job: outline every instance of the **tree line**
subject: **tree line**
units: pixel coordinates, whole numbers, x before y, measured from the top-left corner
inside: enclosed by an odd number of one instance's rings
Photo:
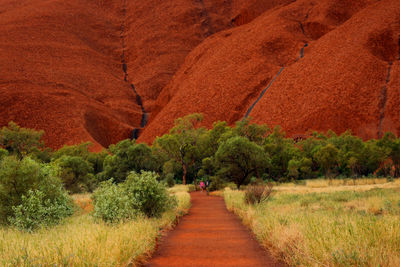
[[[131,172],[151,171],[158,174],[160,180],[171,186],[176,183],[192,183],[202,179],[208,179],[214,189],[223,186],[227,182],[234,182],[238,188],[254,179],[270,180],[281,182],[319,178],[352,178],[377,176],[392,177],[400,177],[400,140],[392,133],[386,133],[382,138],[365,141],[348,131],[339,135],[331,131],[325,133],[313,132],[307,138],[297,141],[286,136],[284,131],[278,126],[272,129],[265,125],[259,125],[247,120],[237,122],[232,128],[226,122],[216,121],[209,130],[201,126],[203,116],[199,114],[192,114],[176,120],[174,126],[168,133],[156,138],[151,146],[131,140],[125,140],[113,145],[99,153],[90,153],[90,142],[72,146],[65,146],[55,151],[45,146],[42,140],[43,131],[37,131],[20,127],[13,122],[0,130],[0,158],[18,162],[27,157],[41,164],[47,164],[57,172],[67,190],[72,193],[93,191],[99,183],[111,179],[116,183],[124,182]]]

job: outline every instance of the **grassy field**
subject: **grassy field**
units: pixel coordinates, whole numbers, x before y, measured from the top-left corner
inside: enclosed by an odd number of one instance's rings
[[[143,218],[115,225],[109,225],[95,221],[89,213],[92,209],[89,195],[78,195],[73,197],[79,208],[78,212],[64,223],[53,228],[40,230],[33,233],[22,232],[11,228],[0,228],[0,266],[124,266],[130,263],[135,265],[144,260],[153,250],[161,229],[170,229],[175,222],[177,216],[181,216],[190,208],[190,197],[185,187],[172,189],[178,200],[178,206],[175,210],[167,212],[159,219],[147,219]]]
[[[273,195],[268,201],[252,207],[244,203],[244,192],[226,189],[224,195],[227,207],[241,217],[245,225],[251,228],[263,246],[271,250],[274,256],[293,266],[400,266],[400,181],[388,182],[383,180],[378,183],[361,183],[354,185],[344,185],[343,182],[316,181],[299,186],[295,185],[287,185],[277,186]]]

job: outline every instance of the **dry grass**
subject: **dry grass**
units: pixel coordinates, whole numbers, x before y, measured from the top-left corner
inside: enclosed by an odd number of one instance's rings
[[[365,191],[373,189],[381,188],[385,188],[387,189],[400,187],[400,180],[398,179],[390,182],[385,178],[380,178],[370,179],[364,178],[366,179],[359,179],[354,181],[353,179],[349,179],[331,180],[333,181],[319,179],[315,180],[306,180],[304,185],[292,183],[288,183],[280,184],[274,187],[274,190],[278,192],[299,193],[320,193],[325,192],[348,191]]]
[[[226,189],[224,196],[228,208],[240,216],[245,224],[252,229],[261,243],[272,251],[275,256],[294,266],[400,266],[400,182],[396,182],[381,184],[382,188],[364,187],[369,185],[358,185],[363,189],[352,191],[346,186],[339,186],[323,187],[332,190],[324,192],[308,192],[291,187],[293,190],[277,191],[270,201],[254,206],[247,205],[244,201],[244,192]],[[307,190],[315,190],[311,187]]]
[[[216,196],[223,197],[224,193],[224,191],[222,190],[218,190],[216,191],[210,192],[209,195],[212,196]]]
[[[79,212],[74,216],[67,219],[65,223],[49,229],[43,229],[33,233],[22,232],[11,228],[0,228],[0,266],[124,266],[130,263],[134,265],[146,258],[155,246],[156,240],[160,234],[160,229],[168,229],[172,227],[177,217],[186,213],[190,206],[190,195],[182,190],[177,190],[178,206],[175,210],[167,212],[160,219],[150,219],[140,218],[136,220],[115,225],[109,225],[99,222],[95,222],[86,209],[90,204],[90,195],[80,195],[74,196],[75,202],[83,205],[84,212]]]
[[[167,190],[171,193],[184,192],[189,192],[189,186],[187,185],[176,185],[172,187]]]

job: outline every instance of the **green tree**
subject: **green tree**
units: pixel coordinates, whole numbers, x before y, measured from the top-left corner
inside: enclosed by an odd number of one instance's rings
[[[298,179],[300,175],[300,170],[299,172],[300,166],[300,161],[293,159],[289,161],[288,166],[288,176],[291,178]]]
[[[90,148],[92,145],[91,141],[79,144],[70,146],[65,145],[61,148],[53,153],[52,158],[53,161],[61,157],[66,156],[76,157],[80,157],[89,163],[93,166],[93,174],[97,174],[103,171],[103,164],[105,159],[108,155],[107,151],[103,150],[98,153],[90,152]]]
[[[266,136],[271,132],[271,128],[270,130],[267,125],[259,125],[254,123],[250,123],[250,119],[246,119],[241,121],[236,122],[236,125],[234,129],[234,133],[239,136],[245,137],[249,139],[251,141],[259,145],[262,145]]]
[[[333,177],[331,176],[335,174],[335,169],[338,165],[338,156],[339,152],[337,148],[333,145],[331,144],[327,144],[327,145],[320,148],[315,154],[315,158],[322,170],[326,177],[332,178]]]
[[[14,156],[10,156],[4,158],[0,163],[0,222],[3,223],[14,221],[13,218],[19,220],[15,223],[23,223],[23,225],[32,225],[23,220],[24,215],[29,217],[35,210],[28,210],[30,208],[23,204],[31,204],[29,200],[30,196],[35,197],[29,191],[35,192],[40,191],[40,202],[49,209],[51,208],[54,212],[40,215],[51,217],[42,218],[44,222],[57,220],[62,217],[72,213],[72,203],[67,195],[57,174],[58,170],[48,164],[41,164],[36,162],[28,157],[26,157],[21,160]],[[58,213],[53,209],[58,209],[64,212]],[[40,222],[35,222],[34,226],[40,224]],[[24,203],[23,196],[28,201]],[[18,211],[20,216],[14,213]],[[28,216],[28,211],[30,215]]]
[[[57,159],[54,163],[60,167],[59,176],[63,182],[66,189],[72,193],[77,193],[91,191],[94,189],[96,182],[95,177],[93,173],[93,168],[91,164],[79,156],[69,156],[65,155]]]
[[[44,133],[43,131],[37,131],[33,129],[23,128],[19,126],[14,122],[10,122],[7,127],[3,127],[0,131],[0,146],[7,150],[10,154],[15,155],[20,159],[25,156],[44,147],[44,144],[41,139]]]
[[[163,164],[162,176],[164,180],[165,179],[168,177],[166,176],[171,177],[171,176],[175,178],[175,177],[179,177],[179,175],[182,175],[182,169],[180,164],[175,161],[175,160],[172,159],[167,161]]]
[[[394,169],[394,176],[399,178],[400,174],[400,139],[396,138],[396,137],[393,133],[387,132],[383,137],[383,138],[378,141],[378,145],[384,149],[385,149],[388,156],[389,156],[393,163]]]
[[[234,182],[239,189],[242,184],[247,184],[252,175],[260,176],[269,165],[270,161],[268,157],[261,147],[244,137],[237,136],[229,139],[220,146],[215,156],[217,165],[220,167],[220,173],[224,175]]]
[[[213,123],[212,129],[208,131],[203,131],[199,136],[198,140],[196,144],[202,159],[208,157],[213,157],[218,149],[219,145],[234,135],[232,128],[228,126],[226,122],[217,121]]]
[[[171,129],[169,133],[157,138],[153,145],[161,153],[165,153],[169,159],[173,159],[182,166],[183,174],[182,178],[183,184],[186,184],[187,178],[188,168],[194,164],[199,157],[199,152],[197,148],[197,144],[200,136],[204,133],[205,129],[202,128],[198,129],[199,125],[203,118],[202,114],[192,114],[175,120],[175,126]]]
[[[141,172],[139,171],[144,170],[151,171],[161,169],[158,161],[155,157],[151,148],[145,144],[137,144],[135,140],[124,140],[115,145],[111,145],[109,149],[112,154],[107,156],[104,160],[104,168],[103,172],[98,175],[100,180],[104,181],[113,178],[115,182],[119,183],[125,181],[128,174],[132,171]]]
[[[299,149],[294,145],[293,139],[287,138],[285,136],[285,132],[282,131],[280,127],[275,127],[272,133],[265,139],[264,144],[264,151],[268,154],[271,159],[271,164],[268,171],[269,174],[272,179],[278,180],[287,175],[288,169],[289,161],[295,157],[298,157],[300,153]]]

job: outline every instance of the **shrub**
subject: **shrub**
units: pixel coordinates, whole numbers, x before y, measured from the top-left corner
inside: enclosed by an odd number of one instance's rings
[[[95,188],[96,181],[95,177],[93,173],[93,168],[92,164],[87,161],[83,158],[79,156],[71,156],[63,155],[54,162],[60,167],[59,175],[63,182],[67,190],[73,193],[79,193],[84,192],[91,191]]]
[[[211,176],[210,179],[210,183],[208,189],[210,191],[214,191],[223,189],[225,185],[225,182],[218,176]]]
[[[94,211],[94,216],[108,223],[113,223],[127,219],[131,219],[140,214],[150,217],[160,217],[164,211],[174,207],[177,203],[175,197],[170,197],[165,186],[161,183],[157,181],[158,175],[152,172],[147,172],[143,171],[141,174],[133,173],[130,174],[125,182],[117,185],[113,184],[111,180],[101,183],[100,187],[93,193]]]
[[[174,174],[172,173],[168,173],[165,178],[164,180],[165,184],[169,187],[173,187],[174,186],[176,182],[175,181]]]
[[[11,156],[3,159],[0,163],[0,223],[11,223],[21,228],[32,229],[40,225],[51,225],[56,223],[66,216],[72,214],[72,201],[66,193],[59,178],[56,175],[57,171],[54,167],[47,164],[40,164],[27,157],[21,160]],[[26,215],[26,219],[22,218]]]
[[[35,191],[29,190],[27,196],[22,196],[20,205],[12,207],[15,216],[9,218],[10,223],[20,229],[31,231],[42,226],[56,225],[65,217],[72,215],[73,211],[73,206],[71,200],[66,192],[62,192],[53,200],[46,198],[46,195],[42,191],[36,190]]]
[[[262,184],[251,185],[247,186],[246,190],[245,191],[245,201],[249,204],[254,204],[259,203],[268,199],[272,192],[273,185],[270,182],[267,186]]]
[[[9,153],[17,156],[20,158],[31,153],[44,146],[41,138],[44,133],[43,131],[37,131],[33,129],[23,128],[19,126],[13,122],[9,122],[8,127],[4,127],[0,129],[0,146],[6,149]]]
[[[261,173],[270,165],[270,158],[264,151],[262,147],[250,141],[246,138],[237,136],[229,139],[221,145],[215,155],[217,166],[220,167],[219,175],[223,175],[236,184],[239,190],[240,186],[248,183],[252,174]]]
[[[122,220],[133,218],[137,213],[132,208],[130,204],[130,200],[121,185],[114,185],[111,180],[101,183],[99,187],[94,193],[92,197],[94,204],[94,211],[93,216],[104,221],[108,223],[113,223],[118,222]]]
[[[155,156],[153,154],[151,148],[144,144],[136,144],[136,140],[124,140],[115,145],[111,145],[109,149],[112,154],[105,157],[103,165],[104,169],[98,176],[100,180],[107,180],[113,178],[116,183],[123,182],[125,181],[130,172],[135,171],[146,170],[150,171],[152,170],[156,170],[160,168],[159,163]]]
[[[126,182],[123,186],[127,195],[129,196],[132,205],[134,209],[145,215],[149,217],[160,217],[162,213],[168,209],[173,207],[176,205],[176,201],[174,198],[170,197],[165,186],[157,181],[158,175],[153,172],[142,171],[141,174],[133,172],[129,175]]]
[[[0,148],[0,162],[4,157],[8,156],[8,151],[4,149]]]

